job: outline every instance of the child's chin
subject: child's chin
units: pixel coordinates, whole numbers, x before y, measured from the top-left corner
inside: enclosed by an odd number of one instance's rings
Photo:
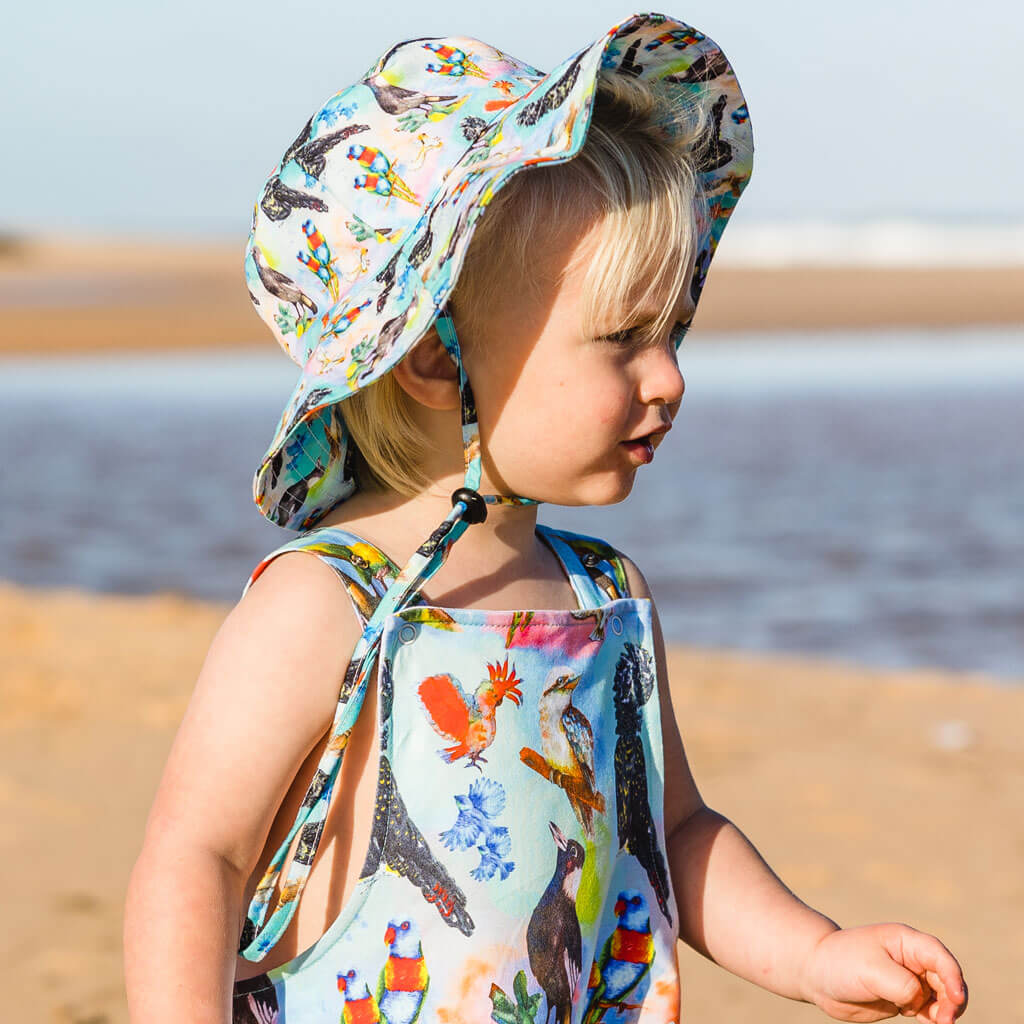
[[[556,496],[548,497],[534,496],[543,502],[572,507],[604,506],[618,504],[627,498],[634,487],[635,473],[624,478],[620,477],[580,486],[569,493],[560,493]]]

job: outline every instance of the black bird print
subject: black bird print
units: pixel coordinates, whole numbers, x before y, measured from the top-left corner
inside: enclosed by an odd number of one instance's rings
[[[553,1024],[569,1024],[572,998],[582,969],[582,937],[575,903],[586,851],[577,840],[567,838],[555,823],[548,821],[557,849],[556,866],[551,880],[532,914],[527,931],[527,948],[531,969],[547,1000],[544,1024],[553,1015]]]
[[[289,520],[297,514],[306,502],[311,487],[322,479],[323,474],[321,470],[297,481],[282,494],[279,501],[280,515],[283,521]],[[272,479],[275,483],[283,462],[283,449],[275,455],[271,465]]]
[[[275,221],[285,220],[295,209],[307,209],[320,213],[327,212],[328,208],[326,203],[311,194],[288,187],[281,182],[278,175],[274,175],[267,183],[260,205],[267,217]]]
[[[382,858],[391,870],[401,875],[421,891],[425,900],[433,904],[444,922],[468,936],[472,934],[475,926],[466,909],[466,896],[442,864],[432,853],[422,833],[409,816],[394,780],[388,758],[381,754],[379,765],[378,788],[369,850],[360,875],[365,878],[377,871]]]
[[[463,136],[468,142],[473,142],[479,139],[481,135],[488,127],[488,122],[481,118],[476,116],[466,116],[460,123],[460,129]]]
[[[437,263],[438,271],[452,258],[458,241],[465,231],[469,217],[473,209],[472,204],[466,204],[461,211],[452,232],[447,245],[439,257]]]
[[[252,252],[260,280],[264,287],[270,294],[294,307],[296,315],[300,319],[304,317],[303,308],[308,309],[311,316],[318,312],[318,306],[289,278],[269,265],[259,245],[252,245]]]
[[[434,206],[429,213],[425,228],[410,250],[408,259],[411,265],[418,268],[430,254],[433,244],[432,222],[439,208],[438,206]]]
[[[644,67],[635,61],[636,54],[643,41],[643,37],[639,37],[631,43],[623,55],[619,65],[616,70],[621,74],[630,75],[634,77],[640,77],[643,71]]]
[[[727,100],[726,94],[722,94],[717,99],[711,109],[712,130],[696,155],[697,168],[700,172],[705,173],[715,170],[728,164],[733,156],[732,146],[726,141],[721,138],[721,126],[724,110]]]
[[[732,69],[724,55],[721,51],[716,51],[709,55],[705,54],[697,58],[683,74],[664,76],[663,81],[678,84],[692,84],[700,82],[707,82],[723,74],[731,73]]]
[[[402,254],[402,249],[397,249],[394,254],[384,267],[375,276],[374,280],[384,285],[377,299],[376,306],[376,312],[381,312],[395,283],[395,275],[397,264]]]
[[[271,220],[278,221],[285,219],[291,212],[293,208],[311,208],[318,212],[326,212],[327,207],[322,201],[306,194],[289,188],[281,183],[278,172],[270,178],[265,186],[264,193],[259,205]],[[290,161],[299,147],[309,140],[312,130],[312,115],[286,150],[278,165],[279,170],[284,168]]]
[[[613,685],[617,736],[614,759],[619,847],[634,856],[644,869],[663,913],[671,924],[672,918],[668,905],[669,885],[664,857],[659,845],[648,797],[646,763],[641,734],[641,709],[651,697],[655,687],[655,677],[650,652],[626,640],[616,667]]]
[[[516,117],[517,125],[532,125],[537,123],[546,113],[557,108],[565,101],[575,84],[578,77],[582,58],[582,54],[569,67],[559,80],[552,86],[538,99],[526,104]]]
[[[361,359],[362,367],[360,371],[360,380],[373,371],[378,361],[389,352],[395,341],[405,328],[411,315],[414,311],[414,306],[410,305],[400,313],[386,322],[382,327],[372,349]]]
[[[325,168],[327,153],[342,141],[354,135],[370,130],[370,126],[365,124],[350,124],[336,131],[324,135],[317,139],[309,141],[297,148],[292,157],[307,175],[318,180]]]
[[[326,165],[326,153],[340,142],[353,135],[369,130],[369,125],[362,124],[350,125],[315,140],[311,139],[313,117],[309,118],[305,126],[283,155],[279,164],[279,171],[268,180],[259,204],[268,218],[277,222],[286,219],[294,209],[309,209],[320,213],[327,212],[328,206],[323,200],[306,192],[294,189],[281,182],[279,173],[294,159],[306,174],[318,180]]]

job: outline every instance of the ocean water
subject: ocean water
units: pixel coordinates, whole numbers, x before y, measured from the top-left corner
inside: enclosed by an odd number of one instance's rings
[[[674,427],[624,503],[596,510],[541,506],[541,521],[606,537],[636,561],[651,585],[668,641],[699,645],[805,653],[880,666],[940,666],[1024,679],[1024,328],[754,335],[687,341],[679,357],[688,387]],[[251,479],[298,372],[282,353],[264,346],[251,351],[5,361],[0,368],[0,428],[5,469],[0,477],[0,577],[36,586],[68,585],[134,594],[168,590],[234,602],[259,558],[292,535],[264,521],[251,500]]]

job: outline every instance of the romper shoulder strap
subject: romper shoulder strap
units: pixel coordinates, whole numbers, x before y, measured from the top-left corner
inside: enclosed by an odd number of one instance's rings
[[[382,596],[397,576],[400,570],[380,549],[356,535],[337,526],[314,529],[291,539],[264,557],[252,572],[242,591],[242,597],[275,557],[289,551],[304,550],[316,555],[334,570],[347,590],[360,624],[365,627]]]
[[[315,554],[335,570],[349,594],[364,631],[346,669],[328,742],[289,832],[271,860],[250,901],[237,952],[253,962],[262,959],[287,928],[303,890],[319,844],[344,750],[362,703],[368,669],[365,664],[375,647],[366,648],[367,625],[400,571],[377,547],[338,527],[322,527],[297,536],[261,559],[242,591],[243,596],[274,558],[287,551],[302,550]],[[269,920],[267,914],[276,889],[280,894]],[[298,835],[299,843],[292,853],[293,842]]]
[[[613,546],[599,538],[563,529],[558,529],[545,525],[543,530],[560,538],[572,549],[597,587],[611,600],[629,597],[630,592],[624,564]]]

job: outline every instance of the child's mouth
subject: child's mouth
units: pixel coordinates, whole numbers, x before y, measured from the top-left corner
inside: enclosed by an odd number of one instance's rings
[[[629,441],[620,442],[634,458],[638,460],[640,464],[648,464],[654,459],[654,447],[649,435]]]

